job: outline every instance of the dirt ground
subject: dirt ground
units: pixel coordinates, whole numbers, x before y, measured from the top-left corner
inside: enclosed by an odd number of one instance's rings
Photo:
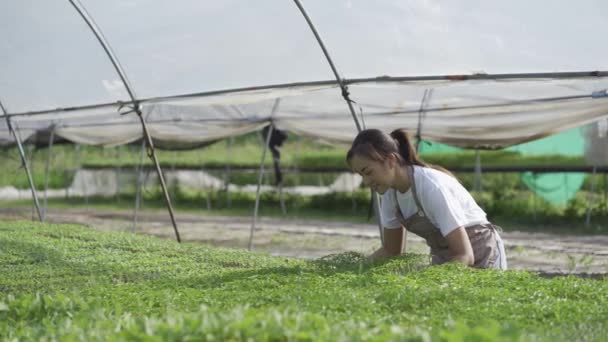
[[[297,219],[261,218],[257,222],[253,240],[253,250],[266,252],[275,255],[304,258],[317,258],[325,255],[349,251],[369,253],[380,245],[378,227],[374,224],[360,224]],[[608,236],[594,236],[560,235],[514,231],[505,231],[502,235],[507,251],[509,269],[523,269],[537,271],[549,276],[567,273],[574,273],[584,276],[597,277],[608,273]],[[153,235],[164,238],[175,239],[175,235],[167,212],[140,212],[136,228],[133,222],[133,212],[128,210],[122,211],[75,209],[49,210],[46,221],[58,223],[77,223],[105,231],[119,231]],[[196,242],[231,248],[247,248],[253,219],[249,217],[236,217],[214,216],[178,213],[176,218],[180,235],[183,242]],[[422,239],[412,234],[407,235],[406,252],[427,253],[428,248]],[[0,209],[0,220],[18,219],[31,219],[31,211],[22,209]]]

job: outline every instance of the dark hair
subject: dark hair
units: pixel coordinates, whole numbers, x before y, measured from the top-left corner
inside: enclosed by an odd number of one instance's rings
[[[445,168],[435,165],[428,164],[420,158],[411,142],[410,136],[405,129],[397,129],[393,131],[389,135],[377,129],[367,129],[360,132],[354,140],[351,147],[347,153],[346,160],[349,165],[354,155],[362,156],[375,161],[384,162],[390,155],[394,155],[401,165],[416,165],[424,167],[430,167],[446,173],[454,177],[452,173]]]

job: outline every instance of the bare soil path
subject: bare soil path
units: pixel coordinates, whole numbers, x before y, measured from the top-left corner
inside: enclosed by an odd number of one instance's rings
[[[264,218],[258,220],[253,246],[255,251],[264,251],[274,255],[308,258],[316,258],[329,254],[351,251],[369,253],[380,245],[377,225],[300,219]],[[550,275],[573,273],[595,277],[601,274],[608,274],[608,236],[560,235],[545,233],[535,233],[516,231],[504,231],[502,235],[507,251],[509,268],[538,271]],[[174,234],[166,211],[153,212],[147,211],[139,213],[137,226],[134,230],[132,210],[66,209],[52,209],[47,214],[47,221],[58,223],[78,223],[97,229],[107,231],[119,231],[153,235],[174,240]],[[231,248],[247,248],[252,218],[239,216],[229,217],[178,213],[176,217],[182,241],[202,243]],[[0,219],[6,220],[17,219],[31,219],[30,210],[0,208]],[[406,252],[427,253],[428,249],[423,240],[412,234],[408,234]]]

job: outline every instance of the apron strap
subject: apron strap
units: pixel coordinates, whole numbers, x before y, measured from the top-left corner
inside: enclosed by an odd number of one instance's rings
[[[411,187],[412,193],[417,209],[417,215],[423,217],[427,216],[419,200],[414,179],[414,170],[413,166],[407,166],[406,168],[409,178],[411,182]],[[395,206],[396,213],[398,218],[402,223],[405,219],[400,208],[397,195],[397,189],[392,189]]]
[[[405,220],[405,219],[402,213],[398,200],[397,194],[397,190],[395,189],[391,189],[393,193],[393,195],[395,206],[396,213],[397,217],[402,224]]]
[[[413,197],[418,210],[418,215],[421,216],[427,216],[419,200],[417,193],[414,177],[414,166],[409,166],[405,169],[407,169],[409,178],[410,178]]]

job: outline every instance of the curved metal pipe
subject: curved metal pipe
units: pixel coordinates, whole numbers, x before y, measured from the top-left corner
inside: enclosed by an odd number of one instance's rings
[[[181,243],[181,240],[175,219],[173,209],[161,168],[155,153],[153,142],[141,110],[140,103],[136,98],[135,94],[118,60],[112,51],[108,43],[104,37],[101,31],[95,23],[82,4],[77,0],[69,0],[72,5],[92,31],[108,56],[122,81],[131,99],[133,105],[133,109],[140,119],[145,139],[149,150],[148,155],[154,162],[159,178],[161,186],[177,241]]]
[[[10,119],[4,106],[0,100],[0,108],[5,117],[9,130],[12,134],[17,144],[21,160],[27,176],[35,206],[40,222],[44,220],[43,216],[41,212],[40,206],[37,194],[31,173],[29,169],[21,141],[19,136],[13,127]]]

